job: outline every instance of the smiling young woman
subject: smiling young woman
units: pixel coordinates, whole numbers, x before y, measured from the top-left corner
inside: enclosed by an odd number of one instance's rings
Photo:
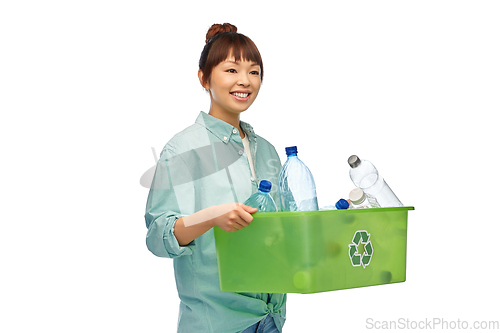
[[[256,98],[260,89],[261,82],[259,65],[247,60],[236,61],[234,56],[230,55],[230,57],[213,68],[211,75],[211,80],[204,85],[204,88],[210,92],[211,104],[209,114],[217,118],[225,121],[238,129],[242,138],[245,136],[239,124],[239,118],[240,114],[249,108]],[[200,83],[203,81],[203,72],[199,70]]]
[[[211,103],[209,114],[230,124],[239,129],[240,134],[243,139],[244,133],[239,125],[239,117],[242,112],[248,109],[255,100],[258,94],[263,76],[263,66],[260,54],[256,46],[248,37],[237,33],[236,27],[227,23],[221,26],[217,25],[212,26],[207,34],[207,42],[200,59],[198,75],[201,84],[210,93]]]
[[[200,112],[195,123],[174,136],[165,146],[158,161],[147,203],[145,219],[148,230],[146,241],[149,250],[158,256],[173,258],[175,275],[180,302],[178,326],[178,332],[212,332],[216,333],[255,332],[272,333],[281,332],[285,319],[286,294],[248,293],[233,293],[220,291],[213,227],[218,227],[228,232],[233,232],[249,226],[257,209],[241,204],[257,190],[260,180],[268,180],[277,185],[281,163],[274,147],[267,141],[255,133],[251,125],[240,120],[240,115],[250,107],[258,95],[263,77],[263,66],[260,54],[254,43],[247,37],[237,32],[236,26],[226,24],[215,24],[209,29],[199,63],[198,77],[202,86],[210,93],[210,108],[208,113]],[[275,185],[270,192],[276,202],[278,196]]]

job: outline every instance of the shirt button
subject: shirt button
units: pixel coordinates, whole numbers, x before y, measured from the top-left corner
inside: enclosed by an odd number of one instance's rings
[[[238,133],[237,132],[237,129],[233,129],[232,132],[234,134]]]
[[[243,151],[241,150],[239,150],[239,155],[243,155]]]
[[[223,139],[225,140],[223,141],[227,141],[227,139],[228,139],[225,135]]]

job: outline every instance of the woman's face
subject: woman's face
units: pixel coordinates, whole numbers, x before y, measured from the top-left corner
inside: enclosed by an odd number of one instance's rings
[[[210,81],[205,87],[210,93],[212,102],[211,111],[229,113],[238,115],[249,108],[256,98],[260,89],[261,81],[259,65],[250,61],[241,60],[236,62],[232,56],[213,68]]]

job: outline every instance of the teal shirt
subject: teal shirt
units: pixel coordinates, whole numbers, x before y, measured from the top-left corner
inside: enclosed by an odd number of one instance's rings
[[[179,313],[178,332],[201,333],[205,332],[222,333],[232,333],[239,332],[261,320],[267,315],[271,315],[281,333],[285,319],[286,294],[246,293],[221,292],[220,288],[213,228],[197,238],[186,246],[180,246],[174,235],[174,226],[177,219],[183,216],[187,216],[211,206],[232,202],[242,203],[253,193],[257,191],[260,180],[268,180],[272,182],[271,196],[278,202],[277,189],[278,178],[281,167],[280,159],[274,147],[264,139],[254,133],[253,129],[248,123],[240,122],[241,127],[248,137],[257,180],[253,178],[247,156],[238,129],[227,123],[201,111],[195,123],[174,136],[165,146],[158,161],[154,177],[147,201],[145,219],[148,230],[146,241],[148,249],[157,256],[162,257],[173,258],[176,283],[181,303]]]

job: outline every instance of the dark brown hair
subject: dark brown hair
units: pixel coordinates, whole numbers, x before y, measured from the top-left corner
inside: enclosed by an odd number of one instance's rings
[[[199,68],[203,73],[203,84],[209,83],[213,68],[225,60],[232,54],[237,62],[241,59],[257,63],[260,67],[261,82],[263,78],[263,65],[261,56],[256,46],[251,39],[244,35],[237,32],[237,27],[228,23],[221,24],[215,24],[211,26],[206,35],[206,44],[201,54],[199,62]]]

